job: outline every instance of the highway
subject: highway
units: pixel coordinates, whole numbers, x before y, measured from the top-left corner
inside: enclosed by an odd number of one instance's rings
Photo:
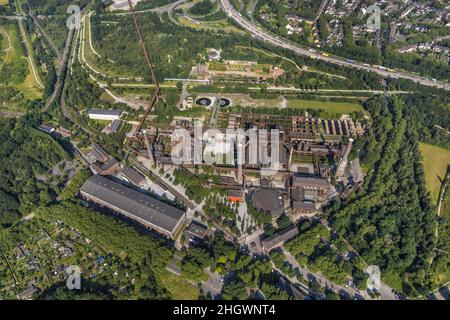
[[[244,17],[231,5],[229,0],[218,0],[218,2],[228,17],[235,21],[239,26],[247,31],[255,38],[269,43],[275,46],[290,50],[299,55],[306,56],[315,59],[343,66],[357,69],[376,73],[386,78],[399,78],[413,81],[422,85],[450,90],[450,84],[445,83],[440,81],[436,81],[417,75],[400,71],[391,71],[379,66],[375,66],[353,61],[336,56],[328,54],[324,57],[323,52],[313,49],[304,48],[299,45],[279,36],[273,35],[267,31],[260,28]]]
[[[141,14],[151,12],[159,14],[161,14],[172,9],[187,0],[179,0],[179,1],[167,4],[168,5],[163,5],[163,6],[150,9],[140,10],[134,10],[134,14]],[[117,12],[113,11],[115,12],[109,12],[104,15],[111,15],[120,16],[131,15],[131,11],[121,12]]]
[[[168,12],[168,16],[169,18],[172,22],[173,23],[177,25],[181,25],[180,24],[174,17],[173,14],[175,10],[177,7],[187,1],[185,0],[179,0],[179,1],[172,3],[174,4],[169,5]]]

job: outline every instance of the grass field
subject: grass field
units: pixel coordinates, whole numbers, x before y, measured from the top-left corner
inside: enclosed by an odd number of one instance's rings
[[[22,52],[22,47],[21,49],[20,44],[18,41],[17,34],[13,28],[9,27],[0,26],[0,35],[3,39],[3,49],[5,54],[4,59],[5,63],[9,63],[17,57],[19,57]]]
[[[8,0],[0,0],[0,5],[6,6],[10,3],[9,2]]]
[[[350,113],[354,112],[363,111],[363,109],[361,105],[357,103],[345,102],[314,101],[308,100],[292,99],[288,99],[287,106],[290,108],[313,109],[321,109],[327,112],[336,113]]]
[[[181,277],[168,272],[164,272],[161,276],[162,281],[166,287],[172,294],[172,299],[177,300],[197,300],[199,295],[199,289]]]
[[[450,151],[445,149],[426,144],[421,143],[419,147],[423,157],[423,162],[425,173],[425,177],[427,189],[431,193],[431,197],[434,204],[438,204],[437,203],[442,182],[447,172],[447,168],[450,164]]]
[[[25,29],[24,21],[20,20],[19,19],[18,23],[21,34],[28,52],[28,58],[27,58],[31,75],[30,79],[27,78],[24,83],[24,87],[18,89],[25,90],[31,87],[29,86],[34,86],[40,93],[36,96],[30,98],[36,98],[42,96],[42,91],[41,91],[44,87],[43,82],[40,76],[34,56],[33,46],[32,46],[30,38]],[[17,11],[22,14],[24,13],[22,7],[22,2],[16,1]],[[25,95],[29,94],[33,94],[30,92],[24,92]]]
[[[230,95],[229,98],[233,100],[233,105],[237,105],[245,107],[258,108],[281,108],[279,107],[283,104],[283,100],[281,96],[276,99],[254,99],[249,96],[250,95]]]
[[[16,29],[13,24],[10,24],[6,26],[0,26],[0,33],[6,41],[3,42],[3,46],[6,51],[5,59],[4,63],[11,63],[17,59],[23,59],[26,61],[27,69],[27,75],[25,80],[21,83],[14,86],[24,94],[26,98],[32,99],[36,99],[42,97],[42,92],[37,83],[30,69],[29,59],[25,57],[22,47],[20,43],[20,39]]]

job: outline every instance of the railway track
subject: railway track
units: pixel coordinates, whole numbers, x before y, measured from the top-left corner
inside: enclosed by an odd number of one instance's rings
[[[154,90],[152,94],[147,108],[144,115],[139,124],[137,131],[140,131],[148,115],[153,109],[158,99],[160,91],[160,88],[158,80],[154,71],[152,62],[144,42],[139,24],[138,25],[136,14],[135,14],[131,0],[128,0],[130,10],[132,19],[143,51],[145,60],[151,76],[154,86]]]

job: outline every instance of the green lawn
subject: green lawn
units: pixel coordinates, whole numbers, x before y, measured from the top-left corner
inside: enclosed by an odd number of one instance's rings
[[[447,168],[450,164],[450,151],[445,149],[426,144],[421,143],[419,147],[423,157],[423,162],[425,173],[425,177],[427,189],[431,193],[431,197],[434,204],[438,204],[437,203],[443,179],[447,172]]]
[[[4,38],[3,45],[4,49],[6,49],[5,54],[4,63],[9,64],[18,63],[19,60],[23,60],[26,67],[26,76],[25,80],[21,83],[13,85],[24,94],[26,98],[33,99],[39,98],[42,96],[42,92],[37,83],[30,69],[29,61],[25,56],[22,47],[20,43],[20,38],[16,28],[15,28],[13,24],[9,24],[5,26],[0,26],[0,35]]]
[[[308,100],[292,99],[288,99],[288,108],[314,109],[321,109],[327,112],[336,113],[350,113],[354,112],[363,111],[363,109],[361,105],[357,103],[345,102],[338,102],[320,101]]]
[[[161,275],[161,279],[165,286],[170,291],[172,295],[172,299],[177,300],[197,300],[200,293],[197,287],[196,287],[180,276],[177,276],[171,273],[166,271]]]
[[[9,63],[13,61],[14,59],[19,58],[23,55],[23,51],[19,41],[17,32],[13,25],[3,26],[0,25],[0,35],[3,39],[3,48],[5,51],[5,57],[4,55],[5,62]]]

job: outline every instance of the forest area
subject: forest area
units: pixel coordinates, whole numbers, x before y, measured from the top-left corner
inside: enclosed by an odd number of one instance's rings
[[[371,99],[365,105],[373,119],[373,127],[356,145],[363,166],[368,173],[362,191],[341,204],[337,202],[328,209],[329,220],[333,228],[341,235],[346,238],[368,263],[379,265],[382,271],[382,279],[398,291],[410,296],[420,296],[442,283],[442,277],[449,278],[448,256],[433,252],[437,244],[434,233],[437,221],[435,206],[431,202],[429,193],[425,187],[424,173],[419,146],[419,140],[427,140],[439,145],[447,145],[449,137],[433,136],[433,123],[442,123],[448,116],[445,106],[448,100],[442,96],[439,104],[432,103],[427,99],[440,99],[435,97],[418,95],[408,95],[402,99],[396,97]],[[448,229],[444,221],[440,221],[439,228]],[[448,239],[448,231],[443,237]],[[444,125],[448,127],[448,120]]]
[[[67,8],[71,5],[76,5],[80,7],[85,7],[91,0],[27,0],[27,5],[31,10],[31,11],[37,15],[67,15]]]
[[[244,35],[213,31],[198,30],[175,25],[168,19],[167,15],[149,14],[138,18],[148,51],[153,53],[152,58],[156,73],[159,79],[170,78],[183,78],[188,77],[192,67],[207,60],[205,48],[223,48],[224,59],[256,59],[261,63],[272,61],[289,71],[278,80],[277,85],[285,85],[289,84],[311,90],[315,88],[358,89],[381,89],[380,79],[378,75],[337,66],[305,57],[298,56],[287,50],[278,48]],[[142,77],[147,84],[151,82],[145,70],[141,67],[144,62],[138,42],[133,40],[137,38],[133,26],[129,21],[129,17],[116,17],[105,14],[97,15],[91,17],[92,35],[92,40],[101,57],[95,59],[99,69],[111,75],[121,74],[131,77]],[[340,76],[342,78],[312,73],[298,72],[293,65],[270,54],[277,54],[293,61],[300,67],[307,66],[322,72]],[[117,22],[116,27],[111,28],[110,21]]]
[[[69,159],[69,154],[55,141],[49,136],[39,131],[34,128],[38,123],[36,118],[30,116],[17,119],[0,119],[0,158],[2,164],[0,170],[0,224],[1,228],[10,226],[23,216],[28,214],[38,207],[46,206],[53,202],[63,186],[63,182],[58,180],[45,182],[37,178],[41,175],[45,175],[49,169],[61,161]]]

